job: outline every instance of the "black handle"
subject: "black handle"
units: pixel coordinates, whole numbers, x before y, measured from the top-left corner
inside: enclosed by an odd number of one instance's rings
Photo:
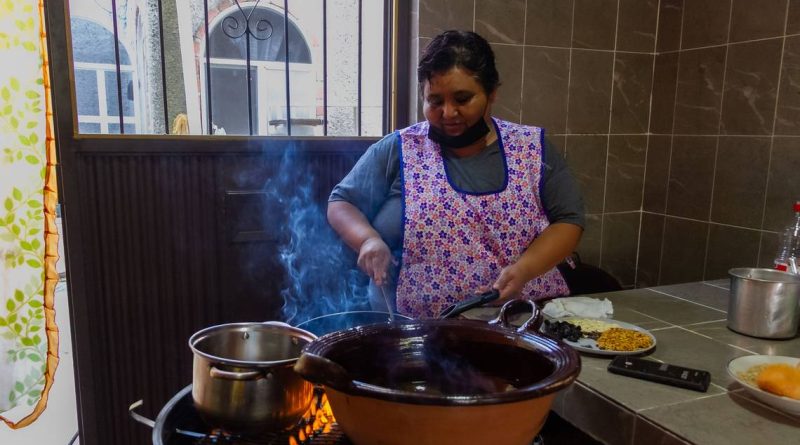
[[[487,303],[495,300],[499,298],[500,294],[498,290],[494,289],[481,293],[448,307],[439,314],[439,319],[444,319],[453,318],[470,309],[481,306]]]

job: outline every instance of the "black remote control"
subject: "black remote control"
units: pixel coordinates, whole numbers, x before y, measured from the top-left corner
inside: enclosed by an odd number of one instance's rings
[[[613,373],[688,389],[702,392],[706,392],[710,383],[711,374],[707,371],[694,369],[628,356],[617,356],[608,364],[608,371]]]

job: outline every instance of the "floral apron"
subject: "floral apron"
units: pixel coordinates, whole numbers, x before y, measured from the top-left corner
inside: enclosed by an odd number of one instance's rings
[[[402,260],[397,289],[397,308],[400,313],[414,317],[434,318],[445,308],[491,286],[503,268],[516,262],[529,245],[549,224],[539,194],[542,166],[542,129],[495,120],[500,147],[504,157],[506,176],[505,186],[498,192],[477,194],[458,190],[449,182],[440,146],[427,138],[428,122],[423,122],[399,131],[401,142],[401,165],[403,185],[403,237]],[[520,296],[532,299],[570,294],[561,273],[555,268],[527,283]]]

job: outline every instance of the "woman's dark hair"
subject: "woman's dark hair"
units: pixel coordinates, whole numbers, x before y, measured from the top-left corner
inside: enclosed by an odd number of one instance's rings
[[[499,86],[499,75],[495,65],[495,57],[490,45],[484,38],[473,32],[467,31],[449,30],[438,35],[430,42],[420,60],[417,71],[420,87],[435,74],[445,72],[454,67],[461,67],[474,73],[476,78],[487,94],[492,92]]]

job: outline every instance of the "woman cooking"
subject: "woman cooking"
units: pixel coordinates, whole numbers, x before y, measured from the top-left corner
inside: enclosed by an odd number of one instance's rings
[[[385,309],[384,298],[396,303],[396,311],[413,317],[434,318],[446,307],[480,291],[497,288],[501,301],[516,297],[532,299],[569,294],[569,289],[556,266],[572,253],[580,238],[584,223],[582,197],[560,154],[544,144],[544,130],[491,118],[491,109],[500,83],[493,52],[487,41],[473,32],[447,31],[432,39],[420,61],[418,71],[426,121],[392,133],[370,147],[344,179],[331,192],[327,214],[331,226],[358,255],[358,265],[372,280],[370,292],[373,309]]]

